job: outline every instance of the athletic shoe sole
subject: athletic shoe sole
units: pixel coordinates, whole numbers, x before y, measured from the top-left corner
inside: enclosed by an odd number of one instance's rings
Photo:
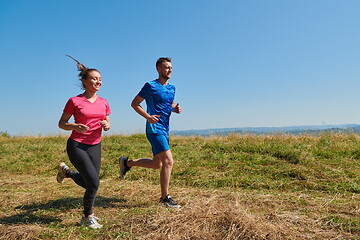
[[[58,183],[63,183],[64,181],[65,176],[66,178],[66,170],[70,168],[63,162],[59,164],[58,169],[58,173],[56,179]]]
[[[124,157],[120,157],[119,160],[120,168],[119,172],[120,174],[120,178],[124,179],[126,174],[125,168],[126,170],[125,163],[126,162],[128,158]]]

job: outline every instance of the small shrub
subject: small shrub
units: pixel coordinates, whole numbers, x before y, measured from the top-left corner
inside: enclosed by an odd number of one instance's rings
[[[0,135],[1,137],[10,138],[10,134],[9,134],[6,132],[0,132]]]

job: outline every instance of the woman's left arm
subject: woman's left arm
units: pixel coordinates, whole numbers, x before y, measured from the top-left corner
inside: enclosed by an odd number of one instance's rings
[[[101,121],[100,120],[100,125],[101,125],[104,131],[108,131],[110,128],[110,119],[108,114],[105,118],[105,120]]]

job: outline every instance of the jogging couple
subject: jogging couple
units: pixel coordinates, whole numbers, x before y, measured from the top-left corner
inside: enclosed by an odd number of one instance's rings
[[[109,116],[111,112],[108,102],[97,94],[102,84],[102,78],[99,70],[92,68],[88,68],[75,59],[70,56],[69,57],[76,61],[78,69],[80,72],[78,76],[82,83],[83,93],[69,99],[66,104],[58,124],[61,129],[73,131],[72,132],[67,142],[67,153],[70,161],[77,171],[71,169],[63,162],[58,166],[57,181],[62,184],[65,178],[70,178],[77,184],[85,189],[85,193],[83,198],[84,214],[81,220],[80,224],[93,229],[97,229],[103,226],[97,222],[100,220],[93,214],[93,208],[97,192],[100,182],[99,176],[101,159],[101,140],[102,130],[107,131],[110,129],[110,121]],[[125,178],[126,173],[133,167],[143,167],[147,168],[160,169],[160,177],[161,195],[160,202],[168,207],[179,208],[180,206],[173,200],[169,194],[169,186],[171,173],[173,165],[173,159],[169,144],[169,120],[172,112],[181,113],[181,107],[174,102],[175,92],[175,86],[168,82],[172,72],[172,65],[171,58],[159,58],[156,63],[156,67],[158,74],[158,79],[146,83],[132,101],[131,106],[137,113],[146,119],[146,136],[152,147],[153,159],[140,159],[132,160],[125,157],[119,157],[120,173],[120,177]],[[148,110],[146,112],[140,105],[145,99]],[[73,115],[74,123],[68,122]]]

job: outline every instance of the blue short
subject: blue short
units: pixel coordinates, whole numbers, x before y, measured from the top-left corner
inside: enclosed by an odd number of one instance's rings
[[[169,136],[164,134],[146,134],[147,138],[149,141],[152,147],[152,151],[154,156],[162,152],[170,149],[169,144]]]

